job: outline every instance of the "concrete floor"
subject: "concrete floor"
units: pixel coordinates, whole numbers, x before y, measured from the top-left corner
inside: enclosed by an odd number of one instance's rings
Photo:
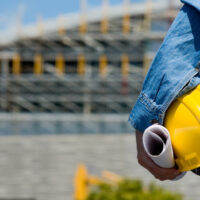
[[[73,200],[73,181],[76,168],[79,163],[84,163],[87,167],[90,174],[97,175],[99,176],[102,170],[108,170],[121,175],[142,179],[146,183],[156,180],[148,172],[137,164],[136,156],[135,139],[134,134],[111,134],[107,135],[99,134],[93,135],[54,135],[32,136],[2,136],[0,139],[0,198],[30,198],[32,197],[38,200]],[[156,181],[156,183],[173,191],[180,192],[186,195],[186,199],[193,200],[198,200],[200,196],[200,191],[198,188],[200,177],[196,176],[189,172],[182,180],[176,182],[168,181],[162,182]]]

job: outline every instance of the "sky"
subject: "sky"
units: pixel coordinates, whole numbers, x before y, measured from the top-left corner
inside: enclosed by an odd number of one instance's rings
[[[64,14],[73,12],[77,12],[80,10],[79,1],[80,0],[1,0],[0,11],[0,30],[6,29],[10,26],[14,26],[19,18],[19,16],[21,16],[23,24],[25,24],[32,23],[36,21],[38,17],[42,17],[42,19],[48,19],[53,18],[61,14]],[[100,6],[103,2],[100,0],[87,0],[88,8]],[[123,0],[108,0],[109,4],[119,4],[123,2]],[[140,1],[142,0],[129,0],[131,2]]]

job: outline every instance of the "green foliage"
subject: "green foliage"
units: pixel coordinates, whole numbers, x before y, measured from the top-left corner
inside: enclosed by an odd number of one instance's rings
[[[124,180],[115,185],[107,184],[101,184],[97,186],[92,187],[89,195],[87,199],[88,200],[181,200],[183,199],[181,195],[172,193],[162,188],[155,185],[156,184],[151,184],[147,187],[145,188],[142,183],[141,181],[137,180],[124,179]]]

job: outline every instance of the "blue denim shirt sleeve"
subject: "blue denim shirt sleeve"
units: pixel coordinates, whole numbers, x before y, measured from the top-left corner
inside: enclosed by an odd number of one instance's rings
[[[199,68],[198,62],[200,61],[200,11],[190,2],[197,2],[194,0],[188,0],[189,4],[185,0],[185,4],[177,16],[169,30],[151,65],[143,84],[142,90],[130,114],[129,119],[130,124],[136,129],[142,132],[149,126],[152,124],[152,120],[157,120],[161,124],[163,124],[165,113],[172,101],[179,95],[183,88],[187,90],[187,87],[193,88],[200,83]]]
[[[194,7],[195,8],[199,11],[200,11],[200,1],[198,0],[181,0],[181,2],[189,5]]]

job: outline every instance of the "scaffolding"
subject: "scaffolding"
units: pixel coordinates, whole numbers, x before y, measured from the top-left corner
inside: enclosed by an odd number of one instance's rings
[[[145,3],[132,4],[126,0],[122,6],[111,16],[108,14],[110,9],[114,10],[107,1],[103,1],[102,8],[97,12],[101,13],[100,17],[92,17],[89,20],[86,14],[86,1],[82,1],[82,7],[81,14],[75,17],[78,21],[75,25],[70,27],[66,22],[66,16],[59,16],[54,30],[45,30],[45,22],[40,17],[36,26],[36,35],[32,36],[23,35],[23,27],[20,27],[20,36],[14,40],[0,45],[0,78],[1,82],[0,109],[3,112],[23,112],[38,113],[42,112],[57,113],[129,113],[141,88],[144,76],[155,53],[155,49],[148,50],[148,46],[152,44],[160,44],[164,37],[171,21],[178,11],[179,5],[175,4],[168,6],[159,8],[158,1],[149,0]],[[168,24],[163,28],[156,28],[152,27],[156,24]]]

